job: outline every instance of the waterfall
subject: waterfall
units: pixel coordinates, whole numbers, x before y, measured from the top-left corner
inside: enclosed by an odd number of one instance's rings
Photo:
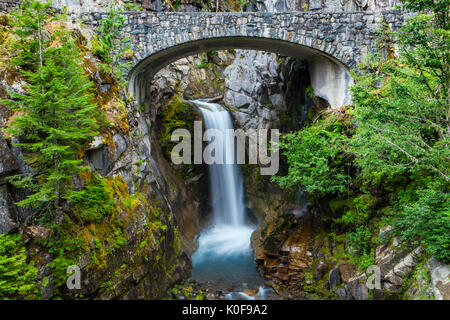
[[[197,106],[199,106],[203,117],[206,129],[217,129],[222,135],[222,143],[219,144],[224,164],[218,164],[214,163],[209,166],[210,180],[214,219],[215,224],[231,225],[235,227],[239,227],[244,225],[245,211],[243,185],[242,177],[239,171],[239,167],[236,163],[235,158],[233,127],[231,115],[218,104],[196,101]]]
[[[193,263],[193,277],[202,280],[206,279],[238,286],[245,284],[261,284],[261,278],[254,266],[250,243],[251,235],[256,227],[247,225],[245,221],[246,207],[244,201],[244,194],[243,179],[239,167],[236,162],[234,138],[232,120],[230,114],[218,104],[210,103],[197,100],[191,102],[199,107],[203,118],[206,129],[216,129],[221,133],[222,143],[215,144],[220,150],[215,150],[218,154],[222,154],[223,164],[209,164],[210,186],[210,191],[213,213],[212,226],[200,234],[198,250],[194,252],[192,259]]]

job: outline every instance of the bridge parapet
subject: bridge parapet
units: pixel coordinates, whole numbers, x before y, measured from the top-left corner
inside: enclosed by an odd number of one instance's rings
[[[133,49],[132,64],[128,75],[131,93],[136,95],[140,104],[146,100],[148,83],[156,72],[168,64],[180,58],[209,50],[236,49],[251,49],[273,52],[302,59],[308,62],[312,76],[312,84],[316,94],[329,101],[334,108],[351,102],[348,87],[351,81],[348,70],[356,66],[365,55],[376,50],[377,30],[385,23],[390,29],[397,30],[409,14],[403,11],[389,10],[373,12],[322,12],[318,11],[281,13],[253,12],[207,13],[201,12],[124,12],[127,18],[123,34],[132,38]],[[82,15],[85,23],[95,26],[107,15],[99,12]]]
[[[362,56],[373,50],[373,45],[376,38],[376,30],[381,26],[381,22],[386,23],[391,29],[396,30],[408,15],[403,11],[390,10],[374,12],[322,12],[318,11],[282,13],[250,12],[205,13],[193,12],[125,12],[127,19],[125,29],[125,36],[132,36],[135,53],[133,59],[136,64],[144,58],[159,51],[185,42],[211,38],[226,37],[257,37],[287,41],[313,48],[331,55],[349,67],[353,67],[360,61]],[[87,24],[96,25],[107,14],[95,13],[84,14],[83,17]]]

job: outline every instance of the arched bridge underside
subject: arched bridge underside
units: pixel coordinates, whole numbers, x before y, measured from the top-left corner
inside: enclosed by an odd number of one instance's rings
[[[125,36],[131,36],[133,40],[133,51],[132,64],[128,74],[129,89],[139,103],[148,102],[148,94],[149,82],[159,70],[172,62],[187,56],[211,50],[234,49],[249,49],[267,51],[301,59],[309,64],[312,85],[315,94],[327,100],[332,107],[339,107],[350,103],[348,87],[351,83],[349,69],[355,67],[365,55],[376,50],[377,31],[383,22],[396,31],[406,17],[406,13],[399,11],[369,12],[325,12],[313,11],[308,12],[274,13],[254,12],[224,13],[168,12],[150,13],[132,12],[126,13]],[[95,25],[104,17],[105,13],[91,13],[84,16],[85,23]]]

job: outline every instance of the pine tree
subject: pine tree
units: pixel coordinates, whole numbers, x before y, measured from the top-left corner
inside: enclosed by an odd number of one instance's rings
[[[92,84],[83,72],[81,55],[80,51],[68,34],[62,30],[52,34],[47,42],[41,41],[42,28],[42,22],[31,21],[31,25],[37,25],[37,29],[32,35],[31,43],[39,42],[38,49],[38,59],[32,66],[31,71],[21,71],[27,81],[26,94],[11,93],[12,100],[5,103],[18,114],[11,122],[8,131],[11,135],[20,137],[21,143],[16,143],[24,152],[24,159],[33,170],[33,175],[23,177],[18,175],[10,179],[11,183],[20,188],[28,188],[34,193],[24,200],[17,203],[18,205],[53,211],[59,209],[61,200],[73,197],[76,193],[71,187],[71,176],[87,168],[80,165],[82,161],[78,155],[84,144],[97,134],[98,127],[95,117],[97,108],[90,90]],[[31,2],[27,1],[31,5],[31,9],[23,6],[24,16],[31,20],[28,10],[32,10],[36,6],[36,1]],[[18,22],[16,28],[22,28],[27,29],[28,22]],[[43,18],[36,14],[35,20]],[[20,29],[14,32],[20,36]],[[22,39],[24,44],[30,40]],[[22,51],[28,49],[23,45]],[[35,50],[34,46],[29,51]],[[16,61],[17,66],[21,63]]]
[[[18,66],[24,70],[36,70],[37,66],[42,65],[42,52],[45,45],[51,39],[46,39],[43,35],[43,26],[45,22],[51,20],[51,2],[42,3],[42,2],[34,0],[24,0],[19,7],[17,11],[11,13],[14,19],[11,20],[11,26],[14,28],[10,31],[17,36],[18,40],[13,43],[13,48],[17,53],[12,59],[12,64]]]

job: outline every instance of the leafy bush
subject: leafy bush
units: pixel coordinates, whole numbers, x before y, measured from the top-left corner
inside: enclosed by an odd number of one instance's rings
[[[433,255],[438,259],[445,262],[450,262],[450,216],[449,195],[439,183],[435,182],[416,190],[412,196],[405,192],[400,196],[400,202],[394,213],[394,232],[399,235],[405,240],[423,244],[429,254]]]
[[[27,263],[26,249],[22,244],[22,239],[20,234],[2,234],[0,237],[0,300],[9,299],[35,299],[39,298],[39,294],[36,283],[37,270],[32,262]]]
[[[367,222],[370,216],[371,209],[377,200],[369,194],[363,194],[358,196],[353,199],[352,206],[349,210],[345,212],[341,219],[344,224],[351,226],[355,226],[363,224]]]
[[[358,256],[351,256],[350,258],[350,262],[358,266],[359,271],[366,271],[368,267],[375,264],[375,257],[374,250],[372,247],[369,251],[362,254]]]
[[[351,248],[351,253],[354,255],[361,255],[366,254],[369,252],[371,245],[371,232],[367,226],[359,226],[352,232],[348,232],[347,237],[348,243]]]
[[[289,170],[287,176],[274,176],[271,180],[283,188],[299,185],[303,185],[308,193],[314,196],[320,197],[329,194],[343,193],[346,190],[349,180],[346,168],[350,160],[345,147],[348,138],[342,133],[346,127],[342,120],[332,114],[325,119],[302,130],[281,136],[279,146],[282,153],[286,158],[289,165]]]

